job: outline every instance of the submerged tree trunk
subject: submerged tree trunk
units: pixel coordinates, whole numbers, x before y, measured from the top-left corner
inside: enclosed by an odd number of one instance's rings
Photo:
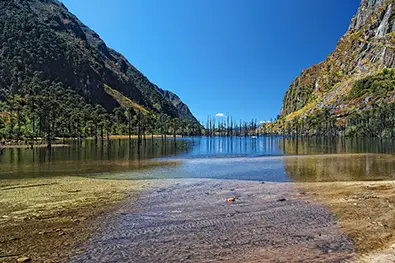
[[[49,149],[49,151],[52,147],[52,137],[51,130],[51,126],[52,125],[48,124],[47,139],[47,149]]]

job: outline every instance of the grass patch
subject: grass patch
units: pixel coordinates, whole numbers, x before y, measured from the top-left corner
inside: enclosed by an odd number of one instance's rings
[[[104,88],[105,92],[114,98],[122,107],[127,108],[131,108],[135,110],[141,111],[146,113],[149,111],[145,109],[145,108],[138,104],[134,102],[122,94],[118,91],[112,88],[105,84],[104,83]]]

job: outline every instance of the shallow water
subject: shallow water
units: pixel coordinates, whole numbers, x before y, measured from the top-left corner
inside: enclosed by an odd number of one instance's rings
[[[320,205],[293,198],[295,190],[291,184],[261,183],[252,181],[188,179],[162,181],[152,189],[142,194],[138,199],[127,202],[109,217],[105,228],[94,235],[92,239],[69,262],[77,263],[84,262],[233,262],[345,262],[353,256],[354,245],[348,236],[342,233],[328,209]],[[224,201],[227,197],[238,195],[237,202],[230,204]],[[280,198],[287,198],[284,202],[276,201]]]
[[[391,141],[328,139],[299,139],[278,137],[242,138],[206,138],[183,138],[175,140],[147,139],[139,151],[135,140],[130,145],[128,140],[115,140],[100,142],[96,145],[95,141],[85,141],[79,144],[75,142],[70,142],[71,147],[54,148],[51,152],[44,148],[28,149],[5,149],[4,153],[0,158],[0,179],[15,179],[29,177],[56,176],[61,175],[76,175],[93,176],[97,178],[143,179],[190,178],[235,179],[246,180],[284,182],[289,181],[339,181],[395,179],[395,144]]]

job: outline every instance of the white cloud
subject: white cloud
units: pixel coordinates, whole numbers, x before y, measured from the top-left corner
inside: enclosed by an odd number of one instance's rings
[[[260,121],[260,124],[268,124],[272,122],[269,120],[267,121]]]
[[[225,117],[225,114],[223,113],[218,113],[217,112],[216,117]]]

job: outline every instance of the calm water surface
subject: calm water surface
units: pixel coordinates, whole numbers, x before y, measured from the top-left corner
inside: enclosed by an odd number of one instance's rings
[[[4,153],[0,158],[0,179],[16,179],[30,177],[76,175],[90,176],[98,178],[141,179],[185,178],[206,178],[272,181],[282,182],[289,181],[341,181],[395,179],[395,144],[391,141],[357,140],[336,138],[332,139],[301,139],[276,137],[244,138],[206,138],[184,138],[175,140],[147,139],[139,151],[135,141],[130,144],[128,140],[113,140],[96,143],[94,141],[70,142],[70,147],[55,148],[50,151],[44,148],[26,149],[5,149]]]

